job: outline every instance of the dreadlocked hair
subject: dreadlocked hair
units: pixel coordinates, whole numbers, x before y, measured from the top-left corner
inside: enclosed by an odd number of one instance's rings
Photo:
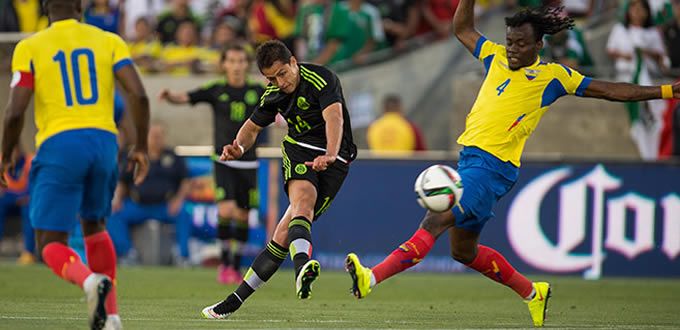
[[[560,6],[556,7],[524,8],[511,17],[506,17],[505,22],[507,27],[518,27],[526,23],[531,24],[534,32],[536,41],[538,41],[542,39],[544,35],[553,35],[565,29],[572,29],[574,26],[574,20],[569,16],[564,14],[564,6]]]

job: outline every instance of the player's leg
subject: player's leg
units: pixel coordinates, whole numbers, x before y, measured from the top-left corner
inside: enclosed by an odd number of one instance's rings
[[[30,264],[34,263],[36,259],[35,248],[35,234],[30,222],[29,209],[28,203],[24,204],[26,205],[21,205],[22,232],[24,243],[24,250],[19,260],[20,264]]]
[[[355,296],[360,299],[369,294],[374,286],[381,282],[418,264],[429,252],[434,244],[435,240],[444,232],[454,224],[454,218],[451,212],[437,213],[428,211],[425,215],[417,231],[406,241],[397,248],[387,257],[377,265],[370,269],[361,265],[360,261],[357,255],[353,253],[349,254],[346,259],[346,268],[351,277],[353,282],[352,291]]]
[[[320,268],[318,261],[311,259],[312,245],[311,227],[314,216],[314,208],[317,198],[317,189],[310,181],[298,179],[288,181],[288,190],[291,206],[292,218],[288,227],[288,238],[290,254],[294,265],[294,271],[297,297],[301,299],[306,299],[310,297],[312,282],[319,276]]]
[[[256,179],[256,169],[243,169],[238,171],[238,180],[236,186],[236,194],[235,199],[236,203],[236,207],[233,224],[234,242],[233,256],[232,263],[235,270],[233,280],[238,284],[242,279],[240,268],[243,249],[249,238],[249,226],[248,221],[251,207],[256,207],[258,203],[258,195]]]
[[[116,253],[113,242],[107,230],[105,220],[111,213],[111,203],[118,179],[118,167],[117,162],[118,146],[114,135],[94,133],[90,140],[91,148],[96,150],[88,172],[85,177],[82,201],[80,208],[81,222],[86,254],[90,268],[94,272],[106,275],[110,278],[113,284],[104,304],[107,317],[105,319],[107,327],[122,328],[118,314],[116,291],[118,286],[116,265],[117,261]]]
[[[226,319],[242,305],[254,292],[268,281],[279,268],[281,264],[285,259],[288,252],[287,246],[288,226],[291,220],[291,208],[289,207],[278,224],[273,234],[272,241],[269,242],[266,247],[255,259],[245,275],[243,281],[236,290],[229,295],[226,299],[216,304],[207,307],[202,310],[202,316],[206,318],[215,319]]]
[[[83,288],[86,294],[88,305],[88,315],[91,328],[101,329],[106,319],[104,302],[112,286],[111,280],[105,275],[93,273],[91,269],[84,265],[77,253],[67,246],[68,233],[76,223],[84,191],[83,179],[87,174],[93,158],[93,148],[87,144],[89,138],[81,136],[81,131],[69,131],[53,136],[42,144],[33,162],[29,180],[31,201],[30,206],[30,217],[36,232],[37,247],[46,265],[52,269],[55,274]],[[111,133],[111,137],[115,144],[115,136]]]
[[[221,253],[220,258],[221,263],[218,267],[217,282],[224,284],[233,284],[235,271],[232,263],[233,259],[233,247],[234,229],[232,225],[233,219],[237,208],[235,199],[236,191],[234,170],[223,164],[214,162],[214,172],[216,192],[215,196],[217,204],[218,212],[217,239],[219,240]]]

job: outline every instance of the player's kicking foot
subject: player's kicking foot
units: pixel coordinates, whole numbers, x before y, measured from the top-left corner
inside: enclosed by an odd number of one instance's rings
[[[233,293],[224,300],[213,305],[204,308],[201,313],[202,317],[209,319],[226,319],[232,314],[240,307],[242,303],[240,299]]]
[[[548,301],[551,295],[551,291],[550,284],[546,282],[534,282],[533,286],[535,290],[535,296],[530,300],[525,302],[529,305],[528,306],[533,323],[535,327],[542,327],[544,323],[546,316],[548,308]]]
[[[366,297],[371,291],[370,280],[371,282],[371,270],[361,265],[361,264],[357,255],[353,253],[347,255],[345,262],[345,267],[346,271],[350,274],[353,283],[351,290],[354,296],[358,299]]]
[[[296,278],[296,294],[299,299],[307,299],[311,297],[312,283],[319,277],[320,273],[320,265],[318,261],[312,259],[303,265],[301,269]]]
[[[112,287],[112,283],[109,277],[101,274],[93,273],[91,278],[86,279],[83,288],[85,292],[88,306],[88,316],[90,328],[99,330],[104,328],[107,318],[107,313],[105,307],[105,301]]]
[[[111,314],[107,316],[107,321],[106,319],[104,330],[122,330],[123,328],[120,316],[118,315]]]

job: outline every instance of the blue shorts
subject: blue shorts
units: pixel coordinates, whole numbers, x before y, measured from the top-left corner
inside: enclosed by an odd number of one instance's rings
[[[111,200],[116,186],[118,174],[117,161],[118,147],[115,134],[97,129],[80,129],[61,132],[44,141],[33,160],[29,178],[30,208],[30,217],[34,229],[66,232],[70,231],[80,218],[89,221],[95,221],[109,217],[111,210]]]
[[[465,147],[461,151],[457,170],[462,179],[464,189],[462,198],[459,206],[455,206],[452,210],[455,220],[456,227],[479,233],[487,221],[494,216],[492,210],[497,201],[511,189],[517,180],[519,169],[510,162],[504,162],[487,152],[475,147]]]

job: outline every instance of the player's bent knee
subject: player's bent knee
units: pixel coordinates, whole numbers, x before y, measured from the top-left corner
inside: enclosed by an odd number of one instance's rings
[[[426,230],[434,236],[437,237],[447,229],[454,225],[454,218],[451,212],[437,213],[428,211],[425,216],[419,227]]]
[[[458,262],[464,264],[469,264],[473,262],[476,256],[475,254],[468,251],[463,251],[452,248],[451,251],[451,257]]]

